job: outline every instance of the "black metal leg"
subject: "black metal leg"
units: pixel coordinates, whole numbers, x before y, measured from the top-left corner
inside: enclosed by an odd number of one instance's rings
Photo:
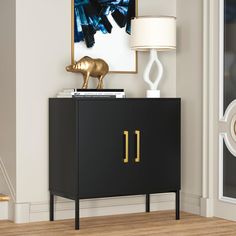
[[[146,194],[146,212],[150,212],[150,194]]]
[[[54,195],[52,194],[50,194],[50,221],[54,221]]]
[[[75,202],[75,229],[78,230],[79,230],[80,226],[80,222],[79,209],[79,199],[76,199]]]
[[[180,218],[180,192],[178,189],[176,192],[176,220],[179,220]]]

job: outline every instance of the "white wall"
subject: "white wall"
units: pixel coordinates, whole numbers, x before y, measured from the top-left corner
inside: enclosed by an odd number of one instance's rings
[[[65,71],[65,66],[70,63],[70,57],[71,5],[69,0],[21,0],[16,2],[17,15],[17,42],[16,46],[17,50],[17,156],[17,202],[39,202],[48,200],[48,98],[53,96],[63,88],[79,87],[82,82],[78,75],[74,75]],[[140,97],[145,96],[145,92],[146,86],[142,80],[142,72],[148,56],[143,53],[139,57],[139,69],[140,73],[131,75],[111,74],[105,80],[105,84],[107,88],[124,88],[129,96]],[[164,80],[161,86],[163,96],[175,96],[176,92],[176,57],[175,53],[169,53],[160,56],[165,66],[165,73]],[[167,1],[163,0],[158,1],[154,0],[147,1],[143,0],[139,2],[139,14],[161,14],[176,15],[176,0]]]
[[[177,66],[177,96],[182,97],[182,190],[185,192],[201,196],[202,154],[202,84],[203,70],[202,66],[203,54],[203,4],[202,0],[177,0],[178,35]]]
[[[17,76],[17,176],[17,202],[27,202],[42,201],[48,198],[48,102],[48,98],[54,96],[61,88],[72,87],[76,87],[76,79],[71,77],[64,69],[67,63],[70,62],[70,28],[67,26],[70,25],[70,1],[62,0],[46,0],[40,1],[24,0],[16,1],[16,19],[17,25],[16,30]]]
[[[6,175],[1,172],[1,168],[4,169],[6,168],[14,189],[16,186],[16,119],[16,70],[15,47],[15,0],[1,0],[0,3],[0,70],[0,178],[3,178],[0,182],[0,192],[10,193],[4,178]]]

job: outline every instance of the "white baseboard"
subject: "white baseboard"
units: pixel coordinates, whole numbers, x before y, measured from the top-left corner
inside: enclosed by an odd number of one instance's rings
[[[188,212],[193,214],[200,215],[201,209],[200,201],[201,197],[199,195],[187,193],[182,192],[181,195],[181,210],[185,212]]]
[[[201,198],[201,203],[200,201],[201,209],[201,214],[199,215],[206,217],[212,217],[214,216],[213,211],[213,199],[207,198]]]
[[[80,216],[83,217],[101,216],[123,214],[143,212],[145,211],[145,196],[127,196],[125,197],[120,197],[99,199],[81,200],[80,203]],[[24,223],[42,221],[49,221],[49,202],[37,202],[35,203],[28,203],[16,204],[15,211],[15,223]],[[159,194],[151,195],[150,200],[151,204],[150,211],[175,210],[175,194],[171,193],[166,193],[164,194]],[[67,200],[56,196],[55,201],[55,220],[64,219],[73,219],[75,214],[74,211],[74,201]],[[200,196],[185,193],[181,193],[181,209],[187,212],[190,212],[196,214],[200,214]]]
[[[17,203],[15,204],[14,215],[14,222],[17,223],[26,223],[30,222],[30,204],[28,203]]]
[[[15,204],[11,198],[10,201],[8,203],[8,220],[13,221],[15,221]]]
[[[0,202],[0,220],[8,220],[8,202],[6,201],[2,202]]]

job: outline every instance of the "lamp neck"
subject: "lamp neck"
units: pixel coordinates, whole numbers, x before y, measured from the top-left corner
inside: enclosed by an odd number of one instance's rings
[[[153,58],[157,58],[158,57],[156,49],[150,49],[150,57]]]
[[[150,56],[157,56],[157,50],[153,48],[151,49],[150,50]]]
[[[145,70],[144,71],[144,81],[147,82],[150,87],[150,90],[156,90],[158,86],[160,81],[161,81],[163,73],[163,68],[162,64],[158,58],[157,54],[157,50],[153,49],[150,49],[150,58]],[[150,73],[152,69],[153,64],[156,64],[158,71],[156,78],[153,80],[150,79]]]

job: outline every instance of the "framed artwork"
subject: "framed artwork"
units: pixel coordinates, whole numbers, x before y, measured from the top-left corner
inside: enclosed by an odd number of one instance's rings
[[[89,56],[93,58],[101,58],[108,63],[111,73],[137,73],[137,52],[130,49],[129,40],[131,29],[131,19],[137,15],[137,0],[72,0],[72,43],[71,48],[72,64],[85,56]]]

